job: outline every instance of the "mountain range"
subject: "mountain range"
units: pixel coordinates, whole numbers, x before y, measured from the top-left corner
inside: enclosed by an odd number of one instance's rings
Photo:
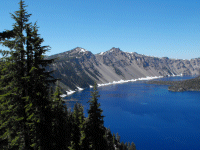
[[[196,58],[188,60],[178,59],[172,59],[165,57],[160,58],[151,56],[147,56],[133,52],[125,52],[117,48],[112,48],[106,52],[102,52],[98,54],[94,54],[88,51],[83,48],[78,47],[71,50],[61,53],[46,57],[49,59],[56,59],[52,65],[47,68],[49,70],[54,70],[53,77],[61,79],[59,84],[63,91],[70,90],[75,90],[79,88],[84,88],[88,87],[96,82],[99,84],[122,80],[126,80],[137,79],[142,77],[153,76],[160,76],[185,75],[200,75],[200,58]]]

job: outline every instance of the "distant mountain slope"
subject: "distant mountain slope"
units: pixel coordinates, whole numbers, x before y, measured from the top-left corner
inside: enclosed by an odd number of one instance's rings
[[[157,76],[178,75],[182,74],[189,75],[198,75],[200,72],[200,58],[188,60],[174,59],[170,59],[166,57],[160,58],[147,56],[135,53],[124,52],[117,48],[113,48],[105,52],[100,53],[95,55],[91,53],[91,52],[79,47],[59,54],[58,54],[47,57],[50,58],[59,58],[47,69],[51,70],[55,70],[54,77],[62,79],[60,82],[61,87],[65,90],[71,89],[73,90],[79,87],[84,88],[94,84],[94,80],[98,83],[106,83],[115,81],[124,80],[136,79],[141,77],[152,76]]]

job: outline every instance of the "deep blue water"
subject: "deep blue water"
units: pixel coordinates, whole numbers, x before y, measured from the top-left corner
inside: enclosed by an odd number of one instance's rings
[[[200,92],[171,92],[167,90],[169,86],[163,85],[150,85],[140,81],[108,86],[98,88],[100,96],[99,101],[103,110],[104,122],[105,127],[109,127],[112,133],[119,133],[122,142],[134,142],[136,146],[137,150],[194,150],[199,149],[200,145]],[[90,91],[93,89],[85,89],[84,91],[78,92],[66,98],[76,100],[68,103],[69,106],[73,107],[74,103],[78,101],[84,105],[85,113],[86,117],[89,106],[87,102],[90,98]],[[162,80],[179,80],[188,79],[192,77],[170,77],[159,79]]]

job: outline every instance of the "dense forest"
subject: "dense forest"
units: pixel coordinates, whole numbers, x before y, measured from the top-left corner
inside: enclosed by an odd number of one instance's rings
[[[7,30],[0,33],[0,44],[10,50],[1,50],[2,57],[0,59],[0,132],[0,149],[3,150],[91,150],[135,150],[136,148],[134,143],[128,143],[120,142],[120,136],[117,134],[111,133],[110,129],[104,127],[103,115],[98,100],[99,95],[97,89],[97,85],[95,84],[89,101],[90,107],[88,111],[88,117],[84,117],[84,109],[82,105],[77,103],[71,111],[60,97],[61,93],[58,80],[52,77],[52,72],[46,71],[46,67],[52,63],[55,59],[44,59],[45,53],[50,50],[48,46],[42,46],[43,40],[38,33],[38,27],[36,23],[33,24],[29,22],[29,17],[32,15],[27,13],[24,1],[20,0],[20,9],[11,15],[15,22],[12,30]],[[55,91],[50,85],[56,85]]]

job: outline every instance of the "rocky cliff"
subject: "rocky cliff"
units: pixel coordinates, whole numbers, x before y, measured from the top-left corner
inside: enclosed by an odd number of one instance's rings
[[[148,76],[157,76],[180,75],[180,74],[187,75],[199,75],[200,71],[200,58],[191,59],[191,60],[174,59],[170,59],[166,57],[160,58],[147,56],[139,54],[135,52],[124,52],[117,48],[113,48],[105,52],[93,55],[91,52],[77,46],[77,48],[58,54],[47,57],[50,58],[57,58],[56,61],[47,69],[54,70],[53,76],[61,79],[60,84],[61,87],[66,90],[72,89],[73,90],[79,87],[84,88],[94,84],[94,81],[98,83],[106,83],[115,81],[135,79]]]

